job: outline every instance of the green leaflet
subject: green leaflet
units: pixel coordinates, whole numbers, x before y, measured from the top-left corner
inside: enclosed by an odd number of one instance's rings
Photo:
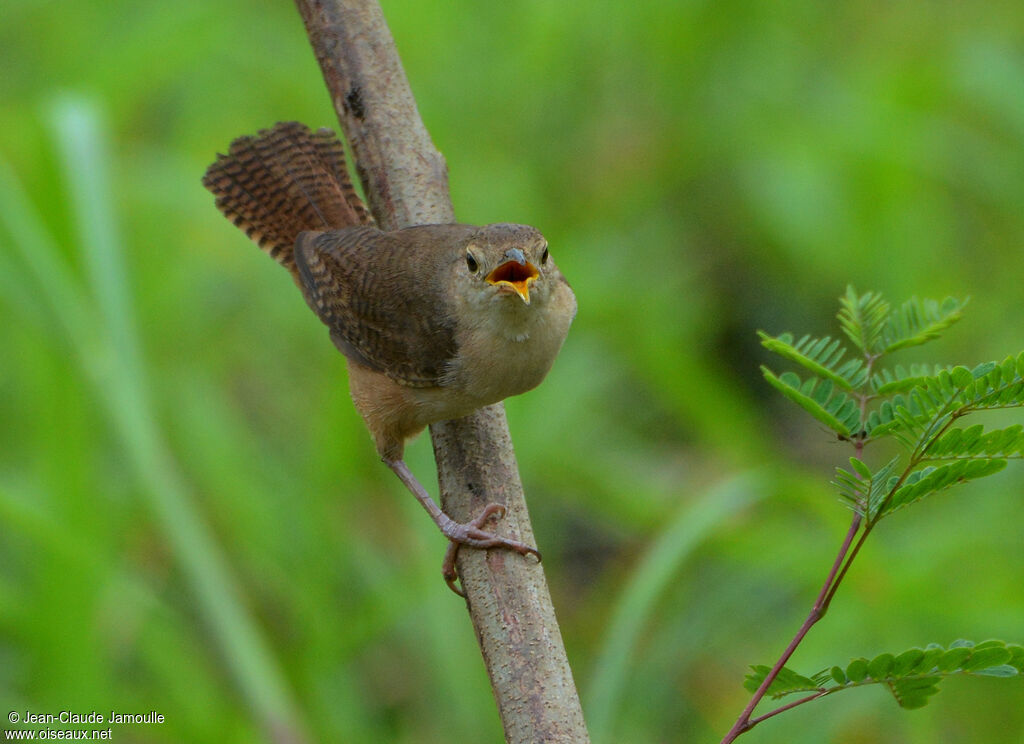
[[[786,333],[773,337],[761,331],[757,331],[763,347],[804,367],[816,377],[829,380],[843,390],[849,391],[862,385],[867,376],[862,360],[855,358],[842,362],[846,349],[841,346],[839,340],[826,336],[822,338],[814,338],[805,336],[795,343],[791,334]]]
[[[837,486],[842,497],[851,503],[854,509],[871,520],[875,520],[879,507],[889,494],[897,479],[894,472],[900,457],[896,456],[878,470],[872,474],[863,462],[851,457],[851,464],[857,473],[852,473],[842,468],[837,468],[833,484]]]
[[[871,386],[877,395],[886,396],[906,392],[913,388],[924,384],[926,379],[936,376],[943,368],[937,365],[919,364],[913,364],[908,368],[898,365],[891,369],[885,368],[881,369],[871,377]]]
[[[885,516],[902,507],[922,499],[929,495],[960,483],[994,474],[1006,467],[1006,459],[961,459],[937,467],[929,466],[911,473],[904,479],[903,484],[882,503],[877,513],[877,517]]]
[[[880,339],[887,324],[890,312],[890,307],[880,294],[869,292],[859,296],[852,286],[847,285],[845,296],[840,298],[841,308],[837,316],[842,330],[859,349],[866,354],[877,353]]]
[[[956,404],[959,416],[972,411],[1020,406],[1024,404],[1024,378],[1018,368],[1024,365],[1024,351],[1016,357],[1008,357],[1002,362],[987,362],[979,365],[972,370],[959,366],[946,370],[941,370],[935,375],[923,378],[911,392],[918,391],[924,400]]]
[[[944,678],[954,675],[971,675],[1009,678],[1024,674],[1024,647],[1008,644],[1000,640],[990,640],[978,644],[958,639],[947,648],[931,643],[925,648],[912,648],[898,654],[882,653],[869,660],[863,657],[851,660],[845,667],[834,665],[810,676],[803,675],[785,666],[769,688],[768,693],[777,699],[793,693],[818,691],[827,695],[841,690],[873,684],[884,684],[900,706],[909,709],[923,707],[939,690],[938,686]],[[770,671],[769,666],[757,665],[744,681],[745,689],[755,691]]]
[[[979,366],[972,371],[973,378],[963,391],[963,403],[968,410],[988,410],[1000,408],[1017,407],[1024,405],[1024,352],[1014,357],[1008,357],[1001,362],[990,362]]]
[[[784,395],[841,436],[848,436],[854,431],[860,429],[860,416],[856,401],[842,393],[835,391],[831,380],[813,377],[803,382],[795,373],[787,372],[778,377],[766,367],[762,365],[761,370],[766,380]]]
[[[1024,426],[1019,424],[985,433],[981,423],[965,428],[953,428],[932,442],[925,450],[923,460],[939,460],[963,458],[975,459],[987,457],[1010,458],[1019,458],[1024,456]]]
[[[778,698],[796,692],[814,691],[821,688],[813,680],[799,674],[784,666],[768,688],[767,694],[774,698]],[[751,692],[755,692],[765,679],[770,671],[770,667],[763,665],[751,666],[752,672],[745,677],[744,688]]]
[[[886,681],[887,686],[899,705],[907,709],[915,709],[923,707],[927,704],[929,698],[939,692],[938,685],[942,678],[935,676],[925,676]]]
[[[859,296],[852,286],[848,286],[845,295],[840,298],[840,310],[837,316],[842,329],[847,336],[864,354],[876,356],[893,352],[900,349],[925,343],[938,337],[942,332],[960,319],[966,302],[949,297],[942,301],[910,299],[893,311],[879,293],[868,292]]]
[[[909,448],[931,451],[935,445],[934,438],[940,435],[951,417],[961,417],[978,410],[1017,407],[1024,405],[1024,380],[1018,368],[1024,368],[1024,353],[1015,357],[1008,357],[1002,362],[987,362],[971,370],[961,366],[940,370],[934,375],[914,375],[914,369],[905,377],[899,377],[900,369],[894,374],[881,373],[872,378],[876,391],[889,390],[890,397],[867,415],[864,428],[869,439],[893,434]],[[1013,444],[1008,439],[1004,446]]]
[[[882,353],[890,353],[903,348],[922,344],[939,337],[943,331],[959,320],[967,300],[960,301],[950,296],[941,302],[912,298],[891,313],[881,334],[882,342]]]

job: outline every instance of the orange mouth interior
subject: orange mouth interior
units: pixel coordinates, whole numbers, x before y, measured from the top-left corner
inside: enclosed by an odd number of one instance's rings
[[[539,271],[532,263],[528,262],[521,264],[516,261],[507,261],[497,267],[487,275],[486,279],[490,284],[497,285],[505,284],[511,286],[525,301],[529,303],[529,283],[539,277]]]

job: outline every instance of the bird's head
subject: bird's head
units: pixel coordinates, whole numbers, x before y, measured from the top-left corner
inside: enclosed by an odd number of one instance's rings
[[[465,255],[465,269],[477,290],[493,300],[514,301],[528,305],[535,302],[543,304],[561,277],[550,255],[547,242],[539,231],[531,226],[502,223],[482,226],[467,241]]]

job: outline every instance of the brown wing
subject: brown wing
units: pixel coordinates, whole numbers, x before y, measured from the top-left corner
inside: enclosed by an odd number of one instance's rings
[[[389,233],[368,227],[301,234],[295,246],[295,259],[308,304],[329,328],[335,344],[350,359],[382,372],[400,384],[415,387],[439,386],[449,361],[455,357],[457,348],[448,293],[452,264],[462,256],[459,240],[473,229],[455,225],[420,227]]]

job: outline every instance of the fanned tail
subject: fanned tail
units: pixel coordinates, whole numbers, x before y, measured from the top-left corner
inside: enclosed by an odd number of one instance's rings
[[[282,122],[253,136],[240,137],[232,142],[227,155],[221,155],[207,170],[203,180],[204,186],[215,195],[217,208],[298,280],[293,248],[299,232],[336,229],[352,226],[373,224],[373,219],[354,189],[348,175],[343,148],[339,139],[328,128],[313,132],[299,122]]]

